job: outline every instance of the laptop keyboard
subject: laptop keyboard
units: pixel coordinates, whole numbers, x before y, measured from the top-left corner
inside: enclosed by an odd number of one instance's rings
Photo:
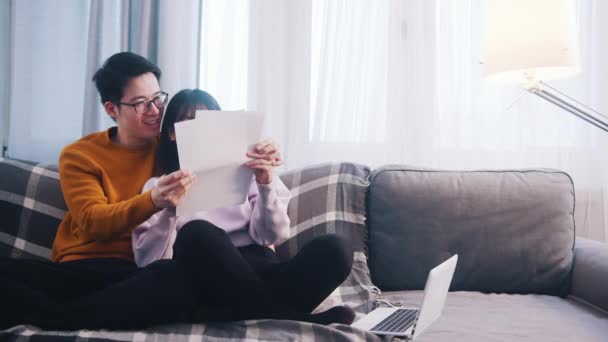
[[[416,320],[418,309],[398,309],[375,326],[369,331],[382,332],[391,332],[400,333],[405,332],[408,328],[412,326]]]

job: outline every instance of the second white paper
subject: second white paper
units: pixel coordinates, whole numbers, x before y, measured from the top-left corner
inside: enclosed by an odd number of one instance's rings
[[[197,178],[190,191],[177,208],[177,216],[184,216],[191,215],[198,211],[204,211],[229,205],[239,204],[245,201],[253,175],[253,171],[243,164],[249,159],[245,155],[247,151],[251,151],[254,144],[260,141],[264,115],[258,112],[238,111],[197,111],[196,118],[192,120],[175,123],[175,132],[180,165],[181,169],[187,169],[195,173]]]

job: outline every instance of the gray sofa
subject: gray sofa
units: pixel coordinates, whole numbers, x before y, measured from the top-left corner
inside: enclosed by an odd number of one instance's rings
[[[387,299],[408,304],[419,304],[428,269],[455,253],[460,255],[443,316],[417,341],[608,341],[608,244],[575,238],[574,205],[574,188],[571,178],[563,172],[551,170],[471,171],[466,172],[430,170],[400,166],[387,166],[373,171],[368,194],[369,262],[373,283],[389,292],[383,293]]]
[[[337,163],[312,166],[283,173],[281,177],[293,194],[288,210],[292,223],[291,237],[279,245],[277,252],[282,259],[292,256],[310,239],[323,234],[340,234],[350,239],[355,249],[355,261],[351,275],[318,309],[341,303],[354,307],[360,317],[384,299],[396,304],[415,305],[419,303],[428,270],[453,254],[460,256],[443,316],[416,341],[608,341],[608,244],[575,238],[574,209],[574,187],[568,174],[555,170],[469,171],[442,171],[403,166],[385,166],[372,171],[368,166],[349,163]],[[0,214],[4,220],[0,232],[0,256],[19,258],[48,258],[57,225],[66,210],[59,185],[56,166],[4,159],[0,161]],[[343,325],[321,326],[289,321],[259,320],[254,321],[208,324],[172,324],[139,331],[45,331],[32,326],[19,326],[0,332],[0,340],[43,340],[66,341],[84,340],[117,341],[169,340],[184,341],[194,340],[217,341],[235,340],[310,341],[374,341],[389,340]]]

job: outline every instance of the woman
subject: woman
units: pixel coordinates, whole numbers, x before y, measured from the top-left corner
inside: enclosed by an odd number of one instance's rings
[[[287,210],[290,193],[277,175],[273,173],[273,168],[282,164],[281,156],[273,141],[266,140],[257,144],[255,150],[246,153],[250,159],[246,164],[254,173],[247,200],[240,204],[200,212],[188,217],[176,217],[175,208],[164,209],[133,230],[132,241],[135,259],[139,266],[144,266],[158,260],[172,258],[180,260],[188,270],[199,270],[192,275],[203,290],[198,302],[200,309],[197,313],[197,319],[212,320],[234,320],[260,318],[277,318],[301,320],[325,324],[334,323],[351,324],[354,318],[354,310],[344,306],[338,306],[320,314],[309,314],[349,275],[352,264],[352,249],[343,238],[333,235],[320,237],[310,242],[290,261],[280,262],[271,245],[289,236],[289,221]],[[167,106],[162,125],[158,158],[159,168],[162,174],[168,174],[179,169],[174,123],[195,118],[196,110],[220,110],[219,106],[213,97],[199,89],[179,91]],[[144,186],[142,193],[155,186],[159,178],[151,178]]]

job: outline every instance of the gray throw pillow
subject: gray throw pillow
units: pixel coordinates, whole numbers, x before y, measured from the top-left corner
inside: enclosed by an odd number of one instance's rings
[[[423,289],[429,270],[454,254],[460,254],[451,289],[458,290],[506,293],[533,293],[557,295],[567,295],[573,259],[574,231],[574,188],[571,178],[564,172],[552,170],[474,171],[453,171],[431,170],[402,166],[387,166],[376,170],[371,174],[368,208],[368,223],[370,231],[369,252],[372,282],[384,290],[406,290]]]

